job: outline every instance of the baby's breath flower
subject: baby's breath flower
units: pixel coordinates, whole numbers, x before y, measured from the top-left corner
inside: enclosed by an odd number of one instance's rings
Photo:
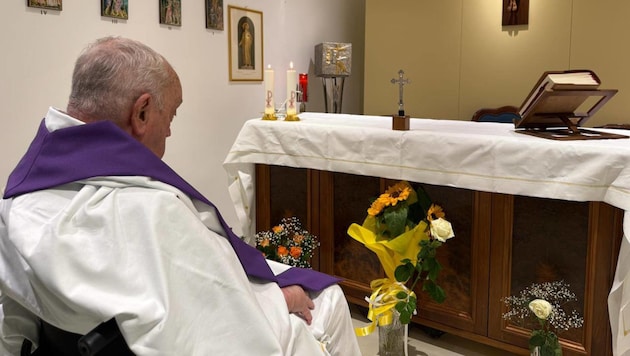
[[[563,308],[569,303],[574,302],[578,299],[565,281],[555,281],[553,282],[535,283],[524,289],[517,295],[507,297],[502,299],[503,303],[508,307],[508,311],[503,314],[503,318],[524,327],[529,327],[533,329],[540,327],[540,323],[536,320],[536,316],[529,306],[531,302],[538,299],[548,302],[553,308],[544,322],[542,327],[547,327],[558,333],[572,329],[576,329],[582,327],[584,322],[582,317],[575,309],[568,312]]]
[[[258,250],[262,251],[266,258],[296,267],[311,268],[310,261],[314,251],[319,245],[316,237],[303,228],[298,218],[294,217],[284,218],[279,225],[273,227],[271,231],[266,231],[258,232],[255,237],[256,247]]]

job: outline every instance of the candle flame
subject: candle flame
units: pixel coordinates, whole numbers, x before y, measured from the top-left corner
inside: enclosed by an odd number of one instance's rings
[[[266,67],[269,69],[271,69],[271,65],[270,64]]]
[[[290,69],[293,69],[293,63],[291,60],[290,65]]]

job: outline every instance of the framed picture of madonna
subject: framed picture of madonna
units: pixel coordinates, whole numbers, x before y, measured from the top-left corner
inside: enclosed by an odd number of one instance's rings
[[[229,56],[229,79],[232,81],[263,81],[263,76],[263,13],[258,11],[247,8],[242,8],[228,5],[228,34]]]

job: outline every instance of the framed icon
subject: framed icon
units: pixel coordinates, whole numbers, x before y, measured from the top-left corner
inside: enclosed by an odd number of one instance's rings
[[[207,29],[220,30],[224,30],[224,21],[223,4],[223,0],[205,0],[206,26]]]
[[[175,26],[181,26],[182,22],[181,13],[181,0],[159,0],[160,24]]]
[[[502,0],[502,26],[506,26],[527,25],[529,17],[529,0]]]
[[[101,0],[101,16],[114,18],[121,19],[128,19],[128,0]]]
[[[27,0],[27,6],[30,7],[41,8],[46,9],[57,10],[61,11],[62,9],[62,0]]]

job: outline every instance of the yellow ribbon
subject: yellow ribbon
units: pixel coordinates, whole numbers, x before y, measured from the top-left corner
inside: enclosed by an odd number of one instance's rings
[[[409,290],[405,285],[400,282],[393,281],[387,278],[373,280],[370,284],[372,291],[370,298],[366,298],[369,304],[369,308],[367,317],[371,322],[368,326],[355,328],[355,334],[358,336],[365,336],[370,334],[375,331],[377,326],[383,326],[391,324],[393,321],[394,314],[392,310],[399,301],[406,301],[411,295],[415,297],[415,293]],[[400,292],[405,292],[406,298],[399,298],[398,295]]]
[[[350,236],[361,243],[376,254],[382,266],[387,278],[373,280],[370,284],[372,292],[371,296],[365,299],[369,302],[368,319],[373,322],[367,326],[354,329],[357,336],[363,336],[371,334],[378,325],[390,325],[393,320],[393,309],[399,301],[405,300],[411,296],[415,296],[414,292],[409,290],[404,284],[396,281],[394,274],[396,267],[400,265],[402,259],[410,259],[414,265],[417,261],[417,255],[421,248],[419,244],[421,240],[428,239],[426,222],[422,221],[414,228],[390,240],[379,239],[375,232],[375,221],[373,217],[367,217],[362,225],[352,224],[347,231]],[[400,292],[405,292],[407,298],[401,299],[396,296]]]

